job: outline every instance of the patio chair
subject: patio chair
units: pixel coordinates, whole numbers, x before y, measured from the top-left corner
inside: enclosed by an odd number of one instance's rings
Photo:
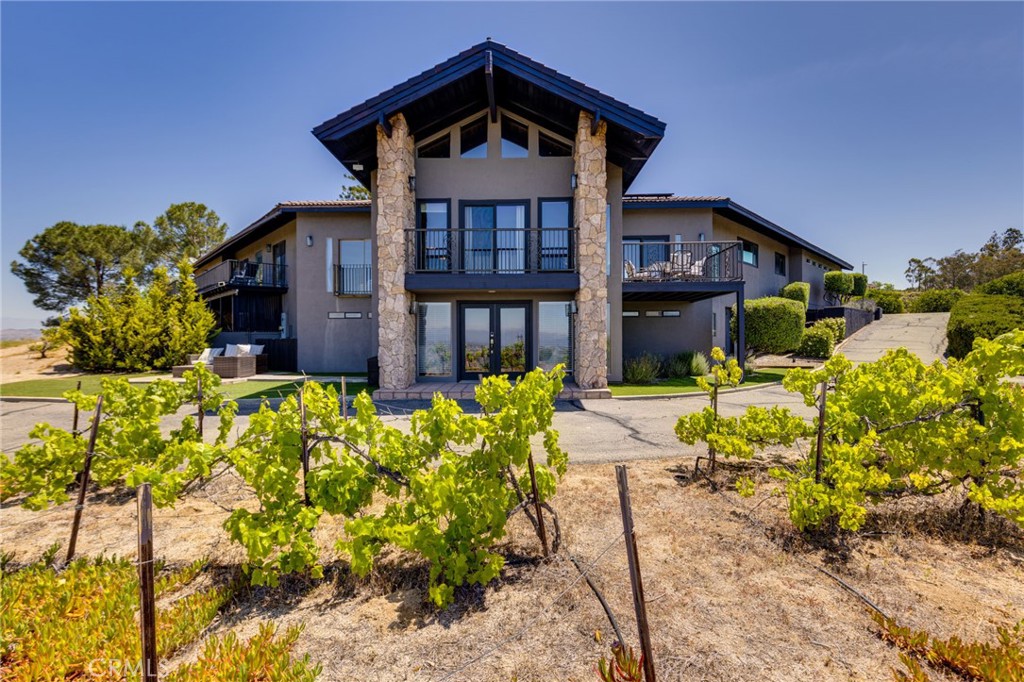
[[[670,255],[671,275],[682,275],[688,273],[692,260],[692,253],[689,251],[676,250]]]
[[[198,362],[202,362],[208,366],[211,366],[213,360],[217,357],[224,353],[224,348],[206,348],[199,354],[190,354],[188,357],[189,363],[172,367],[172,377],[177,378],[182,378],[185,372],[193,369]]]

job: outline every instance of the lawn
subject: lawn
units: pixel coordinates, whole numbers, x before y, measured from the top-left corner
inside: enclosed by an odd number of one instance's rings
[[[609,387],[613,396],[663,395],[679,393],[700,392],[694,377],[676,379],[664,379],[655,384],[645,385],[625,384],[613,385]],[[788,370],[781,368],[770,368],[747,373],[743,386],[748,386],[779,382]]]
[[[80,380],[83,391],[89,393],[99,393],[102,379],[112,377],[133,377],[148,376],[145,374],[91,374],[78,377],[30,380],[0,384],[0,396],[61,397],[64,392],[75,389]],[[268,397],[285,397],[294,393],[299,383],[291,380],[285,381],[250,381],[225,384],[221,387],[228,398],[235,399]],[[354,395],[367,388],[365,381],[356,382],[349,380],[347,389],[349,395]],[[341,388],[340,382],[330,382],[340,394]],[[316,376],[311,376],[310,380],[317,380]]]
[[[232,399],[271,398],[286,397],[295,393],[300,382],[290,381],[248,381],[240,383],[226,384],[222,388],[227,397]],[[368,384],[361,382],[356,382],[349,380],[347,384],[347,392],[349,396],[353,396],[366,389]],[[340,396],[341,388],[341,382],[323,382],[325,386],[333,386]],[[316,377],[310,377],[310,380],[316,380]]]

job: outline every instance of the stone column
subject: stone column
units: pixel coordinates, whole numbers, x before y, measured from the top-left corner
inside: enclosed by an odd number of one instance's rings
[[[607,387],[607,319],[606,228],[607,182],[606,155],[606,122],[600,121],[595,134],[591,135],[592,115],[581,110],[575,141],[574,162],[577,186],[574,197],[574,222],[577,245],[576,254],[580,280],[580,288],[576,295],[577,311],[575,322],[575,381],[582,389],[598,389]]]
[[[378,300],[378,356],[380,368],[380,388],[392,390],[406,388],[415,381],[415,316],[409,313],[413,297],[405,289],[407,229],[415,228],[415,197],[409,186],[409,177],[415,173],[414,160],[414,142],[404,117],[400,112],[390,119],[392,131],[390,138],[381,126],[377,125],[377,146],[376,217]]]

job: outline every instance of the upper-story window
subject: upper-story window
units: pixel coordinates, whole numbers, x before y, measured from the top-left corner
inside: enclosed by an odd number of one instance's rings
[[[337,285],[338,292],[343,294],[360,295],[369,295],[372,291],[372,263],[371,240],[367,239],[357,240],[339,240],[339,275]]]
[[[445,134],[436,139],[420,145],[417,151],[418,158],[450,158],[450,133]]]
[[[540,219],[540,269],[547,271],[566,271],[571,269],[573,240],[572,242],[571,205],[571,199],[541,199],[539,203]]]
[[[445,201],[420,201],[419,206],[419,213],[417,225],[416,256],[416,270],[449,271],[451,267],[451,248],[449,202]]]
[[[572,146],[561,141],[543,132],[539,132],[538,139],[538,153],[540,157],[568,157],[572,156]]]
[[[786,255],[776,252],[775,255],[775,272],[777,275],[786,276]]]
[[[528,126],[502,114],[501,119],[501,152],[502,158],[525,158],[529,155],[528,132]]]
[[[460,127],[460,153],[462,158],[487,158],[487,141],[488,127],[486,115],[481,117]]]
[[[742,246],[742,257],[743,263],[754,267],[758,267],[758,245],[752,242],[742,239],[740,239]]]

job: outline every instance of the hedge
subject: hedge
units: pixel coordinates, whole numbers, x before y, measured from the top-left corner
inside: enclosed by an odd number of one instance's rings
[[[987,294],[1014,296],[1020,298],[1024,298],[1024,270],[998,278],[976,288],[976,291]]]
[[[834,332],[826,326],[816,322],[816,324],[804,330],[797,352],[798,356],[826,359],[832,356],[835,344]]]
[[[836,344],[842,342],[846,337],[846,320],[842,317],[834,317],[830,318],[823,318],[814,323],[813,327],[819,327],[827,329],[831,333]]]
[[[866,275],[861,273],[852,273],[853,284],[852,295],[859,297],[865,295],[868,287],[868,279]]]
[[[1001,334],[1016,329],[1024,329],[1024,299],[1013,296],[988,294],[981,293],[964,296],[952,308],[947,328],[948,354],[953,357],[962,358],[970,352],[975,338],[992,339]]]
[[[787,283],[780,291],[780,297],[798,301],[801,302],[805,310],[809,307],[810,289],[810,284],[806,282],[798,282]]]
[[[889,314],[898,314],[904,312],[904,304],[900,292],[888,289],[869,289],[867,293],[867,298],[874,300],[884,313]]]
[[[955,304],[966,293],[959,289],[934,289],[922,291],[913,298],[909,305],[910,312],[916,313],[949,312]]]
[[[843,302],[853,293],[854,287],[854,280],[851,273],[839,271],[829,271],[824,274],[824,291]]]
[[[796,350],[800,343],[805,325],[806,317],[803,304],[794,300],[778,297],[765,297],[761,298],[746,300],[744,304],[745,318],[745,334],[746,346],[750,351],[766,353],[783,353]],[[736,306],[732,305],[732,333],[735,340],[736,331]]]

